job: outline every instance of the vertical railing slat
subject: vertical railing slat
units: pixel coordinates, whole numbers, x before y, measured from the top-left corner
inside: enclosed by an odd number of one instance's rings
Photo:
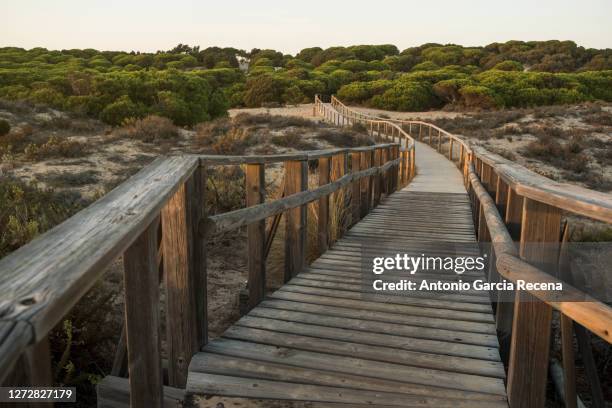
[[[154,407],[161,408],[163,404],[163,395],[159,300],[159,279],[157,269],[157,231],[158,223],[154,221],[124,253],[125,314],[125,319],[128,355],[128,364],[130,388],[130,407]]]
[[[265,296],[266,284],[265,259],[266,225],[264,220],[248,224],[247,229],[248,273],[249,309],[251,309],[261,302]],[[265,200],[265,169],[264,164],[246,164],[245,169],[246,191],[246,207],[262,204]]]

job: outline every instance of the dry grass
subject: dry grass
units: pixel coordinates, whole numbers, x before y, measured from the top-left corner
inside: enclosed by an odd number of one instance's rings
[[[130,119],[125,122],[123,126],[114,130],[112,135],[117,138],[123,138],[134,139],[150,143],[154,143],[166,140],[176,139],[179,135],[178,128],[174,125],[170,119],[154,115],[150,115],[141,119]]]
[[[278,146],[296,149],[299,150],[316,150],[318,146],[311,141],[305,138],[305,136],[302,132],[295,130],[289,130],[285,134],[273,136],[271,139],[272,143]]]
[[[320,131],[317,137],[320,139],[324,140],[334,146],[339,147],[350,147],[367,146],[375,144],[374,140],[366,134],[354,130],[344,129],[330,128]]]

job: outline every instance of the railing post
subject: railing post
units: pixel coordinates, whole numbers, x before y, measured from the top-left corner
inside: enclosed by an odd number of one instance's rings
[[[194,173],[177,191],[162,210],[162,239],[164,272],[166,289],[166,316],[168,367],[169,385],[177,387],[185,387],[189,363],[192,357],[206,341],[206,270],[204,241],[198,230],[198,222],[204,212],[204,186],[205,174],[199,166]]]
[[[515,190],[508,186],[507,193],[506,210],[504,219],[511,237],[516,241],[520,240],[521,233],[521,229],[523,205],[523,197],[517,194]]]
[[[410,163],[411,167],[410,174],[410,179],[414,178],[415,174],[416,158],[416,145],[413,145],[412,149],[411,150],[411,158]]]
[[[432,144],[432,130],[431,126],[428,126],[428,143],[430,147]]]
[[[356,224],[360,220],[361,212],[361,191],[360,193],[361,180],[357,180],[352,183],[351,202],[352,212],[351,221],[351,225]],[[361,159],[361,152],[357,151],[353,151],[351,154],[351,172],[355,173],[359,172],[361,167],[360,163]]]
[[[329,195],[319,198],[318,205],[318,242],[319,254],[323,254],[328,249],[329,237]],[[319,186],[323,186],[329,183],[330,177],[330,157],[323,157],[318,159]]]
[[[419,123],[419,127],[418,138],[419,141],[422,141],[422,125],[423,124]]]
[[[369,213],[371,204],[372,197],[372,193],[373,177],[365,177],[360,180],[361,204],[361,208],[360,213],[361,217],[365,217]],[[365,170],[372,167],[373,150],[361,152],[360,167],[361,170]]]
[[[440,130],[439,129],[437,130],[438,134],[438,146],[437,148],[438,152],[442,153],[441,147],[442,141],[442,134]]]
[[[130,392],[130,407],[152,407],[161,408],[163,404],[163,385],[161,355],[159,278],[158,274],[157,255],[158,248],[157,241],[158,222],[154,221],[124,253],[125,321],[127,340],[128,361]]]
[[[453,155],[454,139],[452,138],[450,138],[449,157],[449,159],[452,163],[453,159]]]
[[[299,207],[287,210],[285,217],[286,224],[285,247],[285,274],[284,279],[285,283],[298,274],[303,268],[305,264],[307,237],[307,204]],[[289,196],[296,193],[307,190],[308,186],[308,164],[306,160],[290,161],[285,162],[285,196]]]
[[[509,403],[512,408],[521,407],[544,407],[545,401],[552,315],[552,307],[526,292],[518,291],[516,295],[508,373],[508,391]],[[557,263],[561,213],[560,209],[524,197],[523,203],[522,226],[520,245],[520,256],[541,269],[550,271]]]
[[[384,194],[388,196],[390,193],[390,186],[391,182],[390,177],[390,170],[388,170],[383,173],[383,185],[382,192],[384,192]],[[386,147],[382,149],[382,157],[381,164],[383,165],[390,161],[390,147]]]
[[[250,310],[262,301],[265,295],[266,287],[265,255],[266,229],[265,219],[250,224],[247,227],[248,275],[248,289],[249,293],[248,306]],[[245,169],[246,189],[246,206],[248,207],[264,203],[265,199],[265,171],[264,164],[247,164]]]
[[[344,233],[346,210],[346,190],[343,188],[332,194],[332,213],[333,211],[332,222],[335,223],[331,241],[332,243],[341,238]],[[331,161],[331,175],[330,179],[332,182],[337,180],[346,174],[347,170],[347,152],[343,152],[338,154],[333,155]]]
[[[382,190],[383,182],[383,174],[377,174],[374,179],[373,186],[373,207],[377,207],[380,202]],[[382,152],[383,148],[375,148],[374,153],[374,167],[380,167],[382,163]]]

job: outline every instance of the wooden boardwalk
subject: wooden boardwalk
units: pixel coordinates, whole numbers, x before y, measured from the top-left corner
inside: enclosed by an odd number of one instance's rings
[[[493,314],[488,293],[448,293],[442,296],[420,292],[408,297],[365,293],[361,265],[364,251],[375,249],[403,252],[437,249],[443,255],[448,247],[444,242],[476,243],[470,206],[461,174],[453,164],[427,145],[417,143],[417,175],[406,188],[391,195],[352,228],[321,257],[239,320],[220,337],[212,341],[191,360],[187,388],[187,393],[254,398],[310,401],[324,406],[328,404],[392,406],[479,407],[506,407],[505,375],[499,354]],[[459,275],[428,271],[427,279],[456,280]],[[476,273],[466,273],[460,277],[465,281],[485,277]]]

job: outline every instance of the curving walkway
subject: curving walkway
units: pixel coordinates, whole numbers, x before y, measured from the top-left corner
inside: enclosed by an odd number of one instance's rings
[[[271,295],[192,359],[187,387],[187,393],[278,400],[310,401],[310,406],[358,406],[363,405],[421,407],[507,407],[503,365],[500,360],[494,321],[488,294],[481,292],[452,292],[441,295],[419,292],[404,297],[369,293],[361,272],[363,257],[369,251],[413,252],[433,251],[442,255],[455,254],[454,241],[468,244],[468,251],[477,251],[468,198],[459,172],[455,166],[429,146],[417,142],[417,175],[408,186],[385,199],[308,268]],[[420,276],[432,280],[457,281],[458,274],[433,271]],[[462,274],[463,281],[483,278],[482,272]]]

